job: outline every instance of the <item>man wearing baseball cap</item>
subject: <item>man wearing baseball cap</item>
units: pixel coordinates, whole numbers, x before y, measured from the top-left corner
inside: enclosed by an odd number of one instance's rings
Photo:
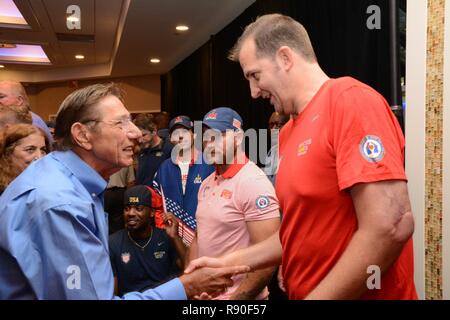
[[[201,151],[196,149],[194,143],[195,135],[193,132],[193,123],[189,117],[185,116],[178,116],[170,121],[169,128],[170,140],[174,147],[171,158],[167,159],[162,163],[155,176],[153,184],[163,195],[167,210],[174,213],[180,219],[179,228],[179,234],[186,246],[190,246],[195,235],[196,225],[195,214],[197,207],[198,191],[203,180],[207,177],[214,171],[214,167],[203,161]]]
[[[189,252],[189,260],[204,256],[217,257],[249,246],[264,240],[276,232],[279,228],[280,220],[279,205],[272,185],[262,170],[246,157],[242,147],[244,137],[242,119],[238,113],[232,109],[225,107],[210,110],[203,119],[204,132],[203,143],[205,157],[215,168],[215,172],[205,179],[200,188],[196,215],[197,223],[197,233]],[[268,295],[267,285],[275,268],[270,267],[253,273],[243,277],[238,276],[234,277],[235,284],[217,299],[267,299]]]
[[[150,187],[142,185],[137,185],[126,190],[124,194],[124,213],[125,229],[119,231],[110,236],[109,244],[110,256],[115,282],[115,293],[121,295],[134,291],[140,291],[154,287],[178,275],[183,268],[183,264],[185,253],[185,248],[177,234],[178,225],[177,220],[172,214],[166,213],[164,218],[165,224],[164,230],[155,227],[154,223],[155,212],[162,208],[162,200],[158,193]]]

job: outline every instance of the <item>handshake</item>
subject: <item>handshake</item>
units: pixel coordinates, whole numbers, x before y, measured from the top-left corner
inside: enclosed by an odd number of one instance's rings
[[[224,293],[227,289],[229,287],[233,285],[233,280],[230,278],[235,275],[250,272],[250,266],[227,266],[218,258],[213,258],[203,257],[192,261],[185,270],[184,274],[179,278],[183,285],[188,299],[210,299],[218,296]]]

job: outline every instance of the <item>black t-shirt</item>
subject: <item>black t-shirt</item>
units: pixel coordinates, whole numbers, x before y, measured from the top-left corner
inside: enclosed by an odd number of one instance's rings
[[[164,230],[153,228],[153,234],[149,243],[143,250],[131,241],[126,230],[120,230],[109,237],[109,245],[110,257],[114,276],[118,278],[119,295],[134,291],[141,291],[153,288],[177,276],[180,271],[176,264],[177,255],[176,250]],[[144,239],[139,241],[134,240],[143,247],[148,239]]]

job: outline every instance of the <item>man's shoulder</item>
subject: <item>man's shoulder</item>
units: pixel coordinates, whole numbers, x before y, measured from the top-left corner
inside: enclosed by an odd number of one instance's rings
[[[174,147],[170,142],[169,140],[163,140],[163,143],[162,148],[164,152],[168,152],[170,153]]]
[[[272,184],[263,170],[259,167],[252,161],[248,161],[248,162],[241,170],[236,177],[237,188],[239,188],[244,194],[251,190],[253,191],[263,189],[275,193],[274,189]]]
[[[122,241],[122,240],[126,234],[127,231],[124,229],[122,229],[118,231],[109,236],[109,243],[110,249],[113,248],[113,249],[117,247]]]
[[[343,93],[358,91],[370,92],[377,95],[380,95],[375,89],[364,83],[354,78],[350,77],[343,77],[339,78],[333,79],[331,81],[330,88],[335,94],[337,97],[341,97]]]
[[[169,158],[165,159],[161,164],[159,168],[159,170],[163,171],[166,170],[173,170],[176,166],[176,164],[174,164],[170,156]]]
[[[242,179],[247,180],[247,178],[251,178],[260,177],[260,176],[265,177],[265,175],[262,169],[256,165],[253,161],[249,160],[243,167],[239,173],[239,177]]]
[[[25,201],[30,208],[37,208],[44,211],[63,205],[70,205],[76,202],[80,204],[81,200],[80,194],[71,178],[71,174],[69,170],[56,161],[51,154],[29,165],[27,169],[12,182],[5,191],[3,200],[7,203],[13,201],[18,202]]]

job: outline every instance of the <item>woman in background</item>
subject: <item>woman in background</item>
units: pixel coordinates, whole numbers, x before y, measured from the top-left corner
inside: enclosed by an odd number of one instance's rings
[[[0,132],[0,193],[1,195],[11,181],[15,179],[31,162],[40,158],[47,154],[50,147],[47,138],[42,130],[29,124],[18,124],[7,127]]]

